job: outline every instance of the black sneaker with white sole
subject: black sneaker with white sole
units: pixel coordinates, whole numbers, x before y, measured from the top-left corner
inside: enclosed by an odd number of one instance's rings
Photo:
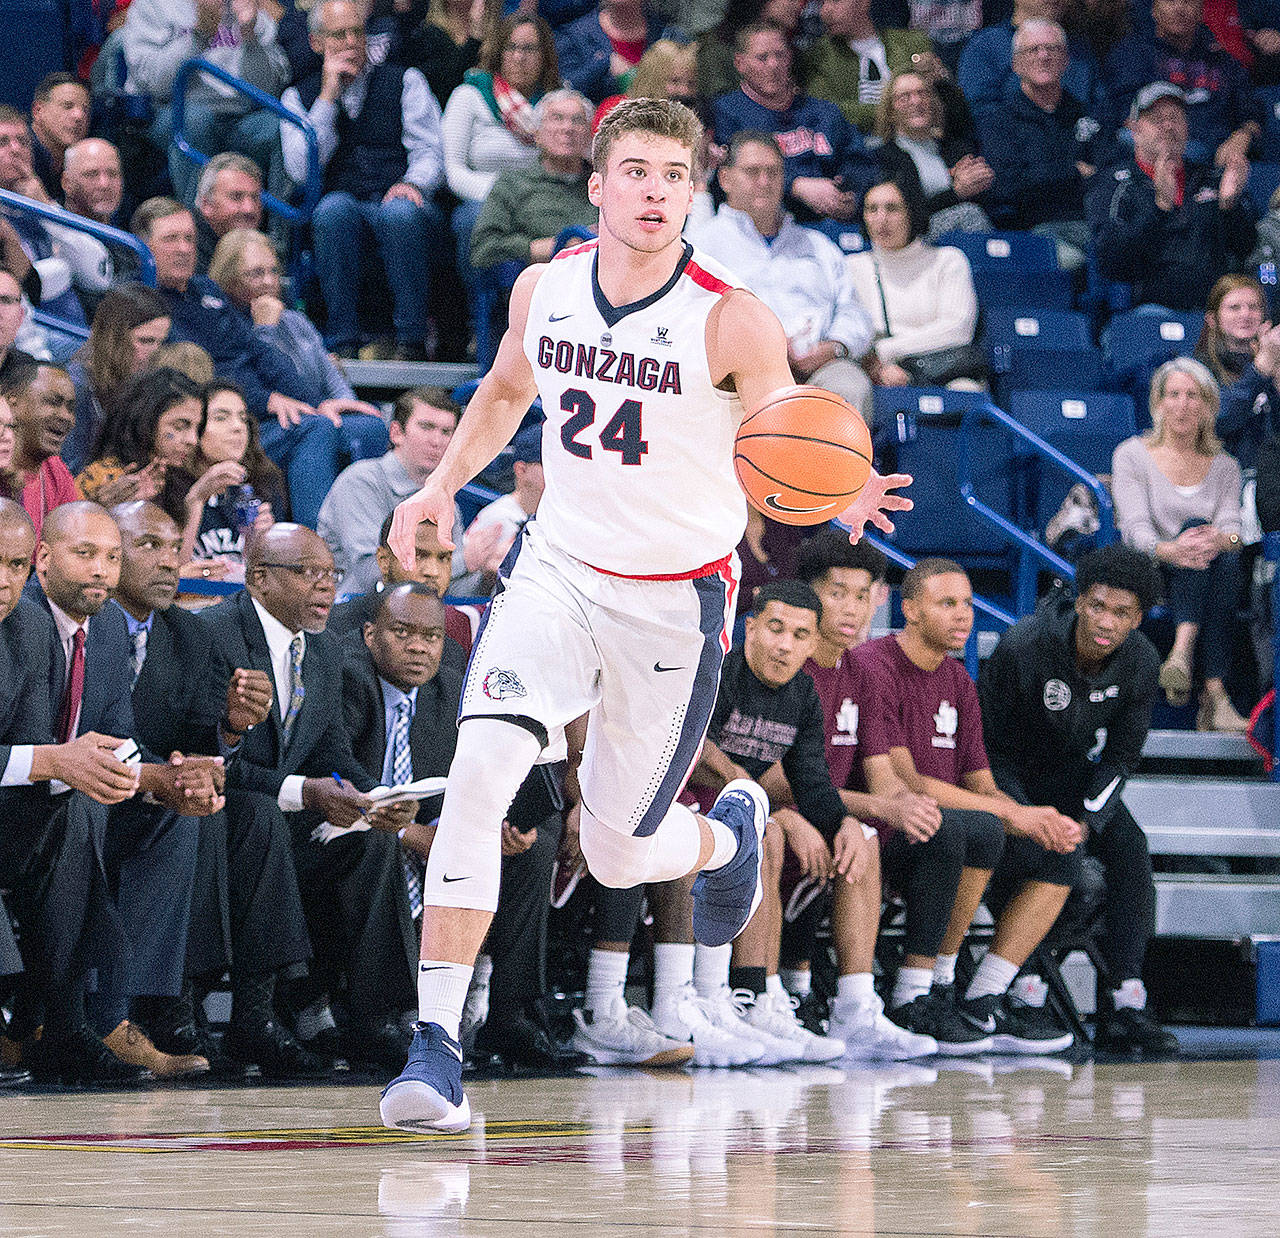
[[[889,1018],[900,1026],[920,1035],[933,1037],[937,1042],[937,1053],[946,1056],[967,1056],[993,1051],[993,1037],[963,1016],[953,1002],[950,987],[935,986],[933,990],[887,1012]]]
[[[1028,1005],[1007,994],[989,995],[959,1002],[959,1013],[982,1032],[992,1036],[994,1052],[1008,1054],[1045,1055],[1064,1051],[1074,1045],[1074,1036],[1060,1026],[1046,1008]]]
[[[1094,1037],[1094,1047],[1112,1053],[1170,1056],[1179,1053],[1179,1045],[1176,1037],[1159,1023],[1146,1009],[1119,1008],[1099,1014]]]

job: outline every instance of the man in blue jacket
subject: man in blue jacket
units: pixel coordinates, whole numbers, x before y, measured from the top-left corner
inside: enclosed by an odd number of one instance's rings
[[[800,94],[792,77],[792,50],[782,29],[765,21],[746,26],[739,34],[734,64],[742,80],[739,89],[715,100],[713,107],[714,141],[726,147],[736,132],[746,129],[774,134],[783,153],[786,204],[800,223],[825,218],[852,220],[858,215],[862,193],[877,168],[858,130],[850,124],[836,104]]]
[[[293,518],[314,528],[321,504],[337,474],[338,426],[305,402],[305,387],[288,356],[260,339],[219,286],[206,276],[195,275],[197,249],[195,221],[190,210],[172,198],[150,198],[139,207],[132,219],[132,231],[151,248],[156,264],[157,289],[168,304],[172,325],[170,339],[191,341],[210,353],[217,375],[240,384],[250,411],[258,417],[263,449],[287,475]]]

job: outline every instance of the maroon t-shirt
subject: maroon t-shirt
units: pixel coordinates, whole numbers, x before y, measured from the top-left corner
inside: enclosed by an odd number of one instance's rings
[[[891,635],[867,642],[850,655],[869,676],[868,693],[876,708],[861,710],[859,733],[859,759],[885,754],[893,747],[905,747],[911,753],[917,772],[960,787],[964,775],[990,767],[983,741],[979,701],[974,683],[959,660],[947,656],[932,673],[919,668],[903,652],[896,637]]]
[[[825,728],[825,750],[832,781],[837,788],[858,791],[866,791],[865,779],[859,745],[859,722],[864,711],[873,708],[870,681],[867,670],[847,651],[835,667],[827,668],[810,658],[803,670],[812,678],[822,704]]]

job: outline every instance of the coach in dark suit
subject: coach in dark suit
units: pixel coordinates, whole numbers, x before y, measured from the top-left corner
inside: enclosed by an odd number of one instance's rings
[[[345,831],[371,809],[365,792],[377,783],[355,759],[343,721],[341,644],[324,630],[333,601],[336,579],[331,552],[313,531],[297,525],[278,523],[246,546],[246,591],[203,614],[214,634],[214,664],[218,684],[226,685],[234,667],[246,667],[269,672],[277,691],[269,720],[241,737],[227,773],[229,790],[249,790],[273,796],[290,824],[304,906],[333,908],[359,902],[365,918],[360,940],[370,959],[357,981],[367,983],[378,959],[395,959],[404,949],[400,904],[403,879],[395,836],[362,829],[313,849],[312,834],[322,822]],[[316,975],[327,978],[346,970],[339,943],[329,934],[312,942]],[[352,1011],[362,1026],[349,1025],[356,1040],[384,1024],[385,1002],[380,998],[374,1006]],[[381,1035],[358,1047],[348,1038],[348,1055],[380,1060],[386,1055]],[[229,1052],[236,1049],[234,1037],[228,1037]],[[291,993],[294,1008],[303,1004]]]
[[[159,1048],[174,1053],[211,1053],[208,1034],[197,1026],[193,990],[209,988],[229,968],[232,979],[232,1021],[239,1028],[260,1027],[274,1017],[269,1005],[262,1007],[259,977],[305,962],[311,954],[291,853],[289,832],[274,798],[245,791],[232,796],[223,810],[202,818],[185,966],[188,981],[178,999],[148,1001],[139,1014]],[[178,583],[181,535],[173,520],[153,503],[135,502],[119,506],[111,512],[122,534],[122,565],[114,602],[123,609],[133,645],[133,702],[139,741],[154,752],[220,754],[219,726],[224,717],[243,727],[265,723],[271,706],[270,676],[238,667],[225,693],[215,694],[211,629],[200,618],[172,604]]]
[[[198,818],[222,807],[212,760],[157,757],[147,753],[138,773],[140,795],[111,808],[103,837],[102,860],[128,948],[117,958],[97,961],[97,988],[88,1004],[91,1020],[115,1055],[165,1078],[208,1070],[208,1061],[199,1056],[177,1057],[161,1053],[128,1018],[131,998],[141,995],[175,997],[180,993],[199,832]],[[136,738],[132,701],[132,648],[125,617],[117,606],[104,606],[119,577],[121,534],[107,512],[95,504],[79,502],[58,507],[46,517],[36,552],[36,578],[28,582],[27,593],[48,611],[54,622],[50,687],[57,736],[62,742],[86,731]]]

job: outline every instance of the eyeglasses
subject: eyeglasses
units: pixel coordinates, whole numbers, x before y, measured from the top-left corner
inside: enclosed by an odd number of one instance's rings
[[[336,585],[342,574],[331,568],[324,568],[312,565],[302,565],[272,562],[264,562],[257,565],[261,567],[284,569],[302,578],[309,584],[314,584],[322,582]]]

